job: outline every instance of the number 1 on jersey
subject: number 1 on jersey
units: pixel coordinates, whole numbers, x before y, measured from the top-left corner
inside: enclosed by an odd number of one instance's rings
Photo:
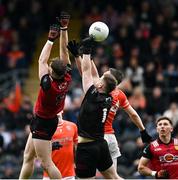
[[[102,123],[104,123],[106,119],[107,115],[107,108],[104,108],[103,110],[103,114]]]

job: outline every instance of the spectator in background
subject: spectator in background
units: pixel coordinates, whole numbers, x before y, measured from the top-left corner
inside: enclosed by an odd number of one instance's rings
[[[171,102],[168,109],[163,113],[163,115],[171,119],[172,121],[173,126],[174,130],[174,134],[175,136],[178,135],[178,130],[177,132],[178,128],[178,106],[177,102]]]
[[[143,72],[144,72],[142,67],[138,64],[138,59],[134,57],[132,59],[132,56],[129,63],[131,65],[127,68],[126,69],[126,78],[130,79],[131,82],[133,87],[138,86],[144,87],[143,86]]]
[[[161,115],[164,111],[165,107],[167,107],[166,98],[167,97],[163,96],[163,94],[162,90],[159,86],[155,86],[152,91],[151,94],[152,95],[147,96],[148,103],[147,105],[147,109],[146,109],[148,114],[151,115]]]
[[[141,87],[139,86],[138,86],[134,88],[133,91],[132,95],[128,98],[129,100],[130,105],[140,114],[143,113],[146,108],[146,104],[147,105],[145,94],[144,96],[143,91]]]
[[[110,33],[112,33],[116,28],[119,23],[119,17],[117,12],[111,4],[108,4],[103,12],[102,16],[102,20],[108,25],[109,28],[110,26]]]
[[[21,104],[22,95],[21,88],[20,84],[17,82],[15,86],[15,91],[11,91],[8,97],[4,99],[4,103],[7,109],[11,112],[15,113],[19,112]]]
[[[144,80],[144,87],[148,89],[149,91],[151,87],[152,89],[156,84],[155,73],[156,75],[156,68],[154,62],[149,61],[151,62],[146,63],[146,66],[143,74]]]

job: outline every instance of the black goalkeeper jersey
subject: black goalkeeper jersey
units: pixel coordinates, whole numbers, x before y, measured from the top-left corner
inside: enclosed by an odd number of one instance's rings
[[[86,138],[90,138],[96,140],[105,138],[104,137],[104,124],[108,114],[110,107],[111,109],[112,102],[112,98],[111,96],[104,93],[99,93],[93,84],[88,90],[82,102],[79,114],[78,123],[78,128],[79,136],[85,137]]]

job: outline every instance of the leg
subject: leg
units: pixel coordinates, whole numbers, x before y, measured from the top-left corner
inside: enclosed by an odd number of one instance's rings
[[[109,149],[107,141],[105,141],[107,140],[103,141],[100,152],[101,154],[100,160],[98,165],[98,169],[104,177],[104,178],[109,179],[122,179],[117,173],[116,168],[113,163]]]
[[[112,158],[113,163],[116,169],[117,172],[117,158],[121,156],[120,149],[119,149],[117,140],[114,134],[105,134],[104,137],[108,144],[109,149],[110,153],[110,154]]]
[[[114,165],[113,165],[106,170],[101,172],[101,174],[102,174],[104,178],[109,179],[124,179],[120,177],[117,173],[115,169]]]
[[[30,178],[31,174],[32,175],[34,168],[34,167],[35,151],[32,139],[32,134],[30,133],[27,141],[24,153],[23,163],[20,174],[19,179],[26,179]]]
[[[86,143],[79,143],[77,146],[75,164],[76,162],[76,168],[75,173],[76,171],[76,176],[80,179],[94,179],[95,177],[96,171],[97,155],[97,143],[95,142],[90,142]]]
[[[36,139],[34,137],[33,141],[35,149],[35,150],[37,157],[41,162],[41,164],[43,168],[48,174],[51,180],[52,179],[60,179],[62,178],[61,175],[60,171],[58,169],[53,162],[51,158],[51,152],[52,150],[51,145],[51,141],[48,140]]]
[[[112,158],[114,167],[115,167],[117,173],[117,156],[116,158]]]

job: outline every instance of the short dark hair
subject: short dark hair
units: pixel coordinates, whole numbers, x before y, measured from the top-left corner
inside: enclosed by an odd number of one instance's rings
[[[172,120],[166,116],[163,116],[159,117],[156,121],[156,126],[161,120],[165,120],[169,121],[170,124],[173,125],[172,122]]]
[[[61,60],[57,57],[50,60],[53,61],[51,63],[51,67],[53,71],[55,74],[55,78],[56,78],[58,79],[63,78],[64,74],[65,76],[66,70],[66,64]]]
[[[116,80],[114,76],[110,74],[105,74],[103,80],[104,78],[105,84],[105,92],[108,94],[115,89],[117,84]]]
[[[114,76],[117,81],[117,85],[121,83],[124,77],[124,75],[122,71],[120,70],[118,70],[114,68],[109,68],[110,73]]]

